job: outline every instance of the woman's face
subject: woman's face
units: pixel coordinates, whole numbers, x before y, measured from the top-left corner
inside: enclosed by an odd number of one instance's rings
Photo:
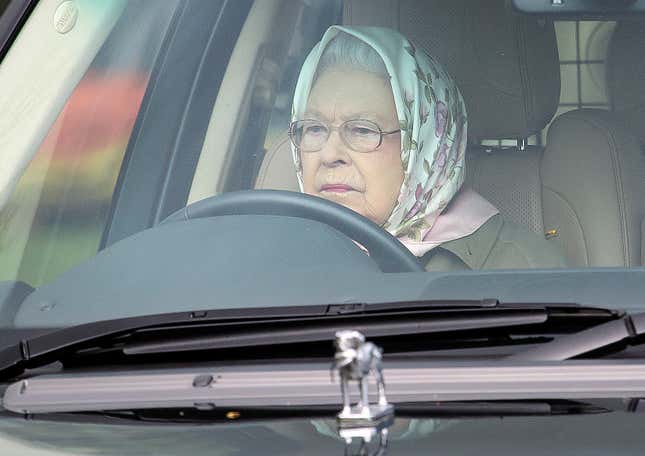
[[[354,151],[343,142],[337,130],[333,130],[327,142],[319,152],[300,153],[303,174],[304,192],[336,202],[345,206],[381,225],[389,218],[397,199],[403,179],[400,137],[399,133],[384,136],[381,144],[375,151],[367,153]],[[325,72],[317,80],[310,94],[304,118],[322,121],[333,127],[337,127],[347,120],[364,119],[373,121],[385,132],[399,129],[394,99],[389,81],[372,73],[348,69],[333,69]]]

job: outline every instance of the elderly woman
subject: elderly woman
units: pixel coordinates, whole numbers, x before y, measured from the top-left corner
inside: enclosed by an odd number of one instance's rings
[[[341,204],[368,218],[395,236],[431,270],[498,268],[544,268],[565,266],[562,257],[549,242],[504,220],[493,205],[470,189],[462,188],[467,140],[467,116],[462,96],[450,76],[439,64],[395,31],[382,28],[355,28],[332,26],[311,52],[303,65],[297,84],[293,104],[290,132],[294,159],[301,191]]]

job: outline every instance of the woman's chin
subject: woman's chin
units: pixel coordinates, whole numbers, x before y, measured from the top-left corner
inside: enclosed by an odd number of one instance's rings
[[[365,201],[363,195],[359,192],[355,191],[341,192],[325,192],[324,191],[315,195],[341,205],[355,212],[364,217],[371,219],[370,214],[365,205]]]
[[[321,191],[316,195],[322,198],[327,200],[332,201],[345,206],[355,211],[361,213],[357,209],[359,205],[362,196],[360,192],[351,190],[353,191]]]

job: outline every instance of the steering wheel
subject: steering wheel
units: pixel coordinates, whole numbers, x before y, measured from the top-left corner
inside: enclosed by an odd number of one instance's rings
[[[189,205],[170,215],[161,223],[228,215],[273,215],[303,218],[323,223],[337,230],[363,246],[369,251],[370,256],[377,264],[383,272],[417,272],[425,270],[415,256],[396,238],[368,219],[341,205],[317,197],[295,192],[275,190],[247,190],[227,193],[205,199]]]

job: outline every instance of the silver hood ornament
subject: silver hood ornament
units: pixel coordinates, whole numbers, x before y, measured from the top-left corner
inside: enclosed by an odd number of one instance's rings
[[[393,415],[389,415],[387,420],[380,420],[376,426],[369,427],[349,428],[342,428],[338,431],[340,436],[345,442],[345,449],[344,456],[383,456],[387,454],[389,426],[393,423]],[[353,446],[354,440],[357,440],[358,444]]]
[[[382,421],[392,417],[394,410],[393,406],[387,402],[382,366],[382,350],[371,342],[366,342],[364,335],[357,331],[340,331],[335,334],[336,352],[332,369],[332,380],[333,372],[337,372],[340,380],[343,407],[337,418],[341,428],[373,427]],[[370,404],[368,387],[370,374],[375,377],[378,399],[376,404]],[[355,405],[351,405],[350,380],[358,383],[359,400]]]

